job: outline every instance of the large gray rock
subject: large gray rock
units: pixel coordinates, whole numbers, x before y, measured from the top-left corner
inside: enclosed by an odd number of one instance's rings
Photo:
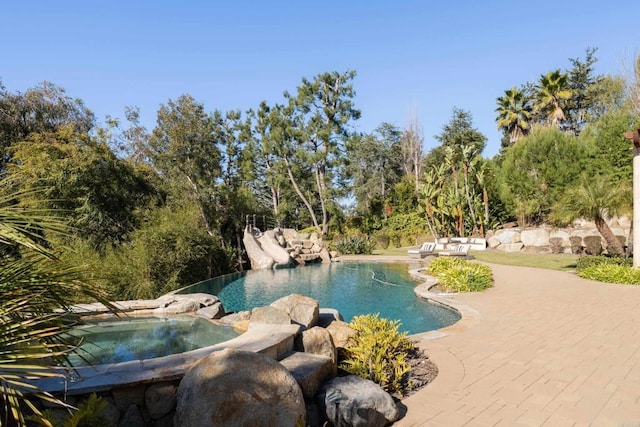
[[[493,249],[501,245],[502,243],[498,237],[493,236],[487,239],[487,241],[488,247]]]
[[[306,328],[309,328],[317,324],[319,313],[319,304],[317,300],[307,296],[296,294],[292,294],[275,301],[270,305],[288,314],[293,322],[301,325]]]
[[[176,403],[176,396],[178,385],[174,383],[163,382],[149,385],[145,392],[145,404],[151,418],[155,420],[160,418],[172,411],[175,407]]]
[[[135,386],[115,388],[111,391],[115,406],[122,412],[125,412],[132,403],[141,407],[144,405],[145,385],[137,385]]]
[[[549,234],[549,238],[551,239],[553,238],[557,238],[561,239],[561,243],[562,247],[570,247],[571,245],[569,232],[567,230],[559,229],[555,229],[557,230],[552,230]]]
[[[305,407],[302,391],[291,374],[279,363],[266,356],[248,351],[228,349],[213,353],[195,364],[186,374],[180,384],[177,397],[177,406],[174,421],[175,427],[244,426],[295,426],[305,422]]]
[[[119,422],[118,427],[147,427],[147,424],[139,408],[135,404],[131,404],[126,411],[122,417]]]
[[[294,352],[279,362],[291,373],[298,383],[307,402],[311,400],[316,394],[324,382],[331,378],[335,377],[335,363],[329,358],[324,356],[306,353]]]
[[[354,376],[336,377],[324,384],[318,396],[318,402],[323,408],[328,420],[335,425],[361,427],[374,427],[387,425],[397,420],[399,415],[398,409],[392,397],[373,382]]]
[[[223,306],[221,302],[217,302],[210,306],[201,308],[196,311],[196,315],[209,319],[219,319],[225,316],[225,311]]]
[[[521,241],[525,247],[542,247],[550,245],[549,240],[550,235],[548,231],[544,229],[540,228],[534,229],[529,229],[521,231],[520,235],[521,237]]]
[[[502,229],[504,230],[497,230],[494,237],[498,238],[502,244],[511,244],[516,243],[521,241],[521,234],[519,230],[508,230]]]
[[[516,243],[506,244],[502,244],[496,248],[496,249],[500,251],[512,253],[513,252],[520,252],[524,245],[520,242]]]
[[[292,320],[290,316],[285,311],[275,307],[269,306],[264,307],[258,307],[253,309],[251,313],[250,323],[273,324],[291,324]]]
[[[156,314],[177,314],[195,312],[202,308],[211,306],[219,302],[218,296],[216,296],[204,293],[196,293],[192,294],[175,294],[163,296],[157,299],[166,305],[152,311]]]
[[[348,323],[341,321],[332,321],[327,327],[326,325],[326,330],[331,334],[334,345],[338,349],[346,347],[346,346],[349,341],[350,337],[356,334],[356,331],[350,327]]]
[[[298,350],[303,352],[327,357],[332,361],[333,367],[333,375],[335,376],[337,372],[337,351],[332,339],[331,334],[324,328],[316,326],[310,329],[303,331],[300,338],[298,338],[299,346]]]

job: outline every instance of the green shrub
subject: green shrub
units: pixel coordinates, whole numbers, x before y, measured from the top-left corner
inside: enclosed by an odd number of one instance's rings
[[[376,245],[382,249],[386,249],[388,248],[390,243],[390,239],[389,235],[385,234],[378,234],[375,239],[376,239]]]
[[[624,258],[609,256],[582,256],[578,258],[576,265],[578,272],[592,266],[609,265],[621,265],[631,267],[632,265],[632,258]]]
[[[408,339],[406,332],[399,332],[400,322],[397,320],[393,321],[379,317],[379,313],[366,315],[355,316],[350,323],[350,327],[356,331],[355,335],[351,337],[346,347],[346,356],[340,365],[342,369],[352,374],[375,382],[388,392],[403,394],[413,387],[408,378],[410,370],[410,366],[407,360],[411,354],[418,350],[416,345]]]
[[[335,236],[332,242],[332,247],[339,252],[343,254],[371,254],[374,246],[374,244],[368,235],[360,234],[353,234],[355,235],[343,236]]]
[[[493,282],[492,271],[488,266],[474,262],[470,262],[459,258],[444,257],[438,258],[431,262],[428,269],[428,273],[437,277],[440,287],[449,292],[472,292],[481,291],[492,286]]]
[[[93,393],[78,406],[76,411],[70,414],[64,420],[57,420],[51,411],[44,411],[45,418],[54,426],[67,427],[106,427],[110,425],[101,412],[107,405],[107,401]]]
[[[630,284],[635,285],[640,284],[640,270],[634,269],[632,267],[625,265],[609,263],[601,263],[588,266],[578,270],[578,275],[581,277],[592,280],[609,283],[626,284]]]

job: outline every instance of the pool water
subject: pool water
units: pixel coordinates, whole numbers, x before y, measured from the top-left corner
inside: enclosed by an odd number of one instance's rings
[[[239,334],[229,327],[214,324],[205,319],[185,315],[166,317],[130,317],[118,319],[95,319],[87,320],[85,325],[75,327],[71,335],[82,339],[82,343],[75,353],[70,355],[70,363],[74,366],[90,364],[101,364],[125,362],[132,360],[148,359],[193,350],[236,338]]]
[[[426,302],[416,297],[413,290],[416,284],[409,276],[406,263],[350,263],[319,264],[290,269],[269,269],[248,271],[245,275],[238,273],[220,277],[196,284],[184,289],[179,293],[191,293],[204,292],[218,296],[227,311],[241,311],[271,304],[275,300],[293,293],[309,296],[319,301],[321,307],[337,308],[347,322],[355,315],[371,313],[380,313],[380,317],[402,321],[401,330],[414,333],[438,329],[453,324],[460,319],[459,314],[452,310]]]

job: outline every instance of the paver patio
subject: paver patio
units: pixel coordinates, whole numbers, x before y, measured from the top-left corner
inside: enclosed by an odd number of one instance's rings
[[[441,370],[435,381],[402,402],[407,408],[406,416],[394,425],[401,426],[628,426],[640,426],[640,287],[606,284],[581,279],[572,273],[492,264],[495,280],[495,287],[482,293],[462,294],[450,297],[451,301],[471,307],[479,313],[478,321],[454,325],[444,330],[448,335],[435,339],[428,339],[432,334],[426,334],[420,340],[420,345]]]

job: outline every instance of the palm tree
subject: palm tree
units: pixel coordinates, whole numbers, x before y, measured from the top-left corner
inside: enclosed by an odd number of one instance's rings
[[[51,212],[25,209],[15,205],[15,201],[25,194],[11,194],[0,198],[0,300],[2,304],[0,308],[0,425],[26,425],[25,410],[33,413],[41,424],[50,425],[32,402],[33,398],[43,399],[60,404],[64,404],[27,381],[59,375],[46,365],[66,362],[66,356],[73,348],[73,343],[63,335],[72,325],[67,315],[71,303],[78,298],[89,298],[107,302],[102,294],[82,280],[83,273],[80,269],[64,266],[57,258],[44,238],[49,232],[61,232],[64,228],[62,221],[51,216]]]
[[[536,102],[534,106],[534,112],[539,112],[543,114],[545,119],[550,126],[560,128],[562,122],[565,118],[564,108],[564,102],[572,96],[569,84],[567,73],[561,73],[558,69],[541,76],[538,85],[536,85]]]
[[[509,141],[512,145],[529,132],[532,115],[532,109],[530,99],[524,90],[515,87],[506,90],[504,96],[497,98],[497,102],[498,106],[495,110],[498,114],[496,118],[498,129],[509,135]]]
[[[579,184],[567,190],[561,199],[551,212],[551,219],[561,223],[568,223],[576,219],[581,218],[594,221],[598,231],[608,244],[607,251],[612,254],[619,256],[624,256],[623,247],[608,225],[605,219],[631,210],[632,201],[630,188],[620,183],[613,183],[608,177],[599,175],[594,177],[583,176]]]

